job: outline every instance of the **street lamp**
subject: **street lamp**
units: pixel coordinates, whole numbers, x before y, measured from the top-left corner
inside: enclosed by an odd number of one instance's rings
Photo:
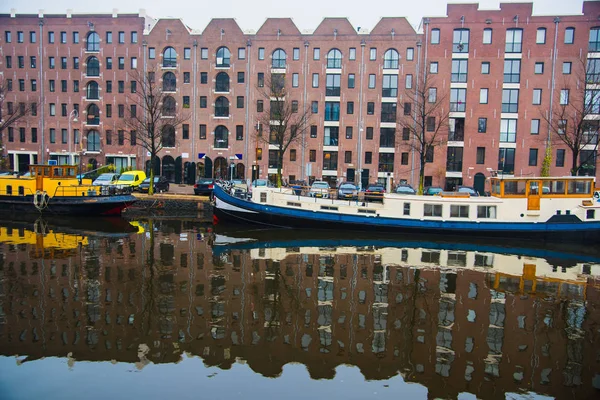
[[[78,111],[74,108],[70,113],[68,119],[68,124],[69,136],[68,141],[69,159],[69,163],[71,166],[72,150],[72,141],[73,137],[71,127],[71,121],[76,122],[78,122],[77,117],[78,119]]]

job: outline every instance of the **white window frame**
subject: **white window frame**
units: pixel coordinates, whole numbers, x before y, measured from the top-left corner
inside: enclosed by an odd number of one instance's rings
[[[569,103],[569,89],[561,89],[560,93],[560,97],[559,104],[562,105],[568,105]]]
[[[438,72],[439,65],[438,62],[432,62],[434,61],[430,62],[430,71],[428,71],[432,74],[437,74]]]
[[[480,91],[480,96],[479,103],[482,104],[488,104],[488,99],[489,89],[487,88],[481,88]]]
[[[485,45],[492,44],[492,32],[493,32],[491,28],[485,28],[483,31],[483,44]]]
[[[536,34],[536,44],[545,44],[546,42],[546,28],[538,28]]]
[[[530,134],[533,135],[539,135],[540,125],[540,119],[532,119],[531,122],[531,129]]]
[[[532,100],[532,104],[535,105],[540,105],[542,100],[542,93],[543,93],[541,88],[534,88],[533,91]]]

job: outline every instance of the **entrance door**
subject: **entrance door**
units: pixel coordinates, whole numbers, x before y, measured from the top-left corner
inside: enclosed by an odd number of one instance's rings
[[[485,191],[485,175],[481,173],[477,173],[474,177],[474,188],[479,194],[483,196]]]
[[[369,169],[364,169],[362,170],[361,179],[361,187],[363,188],[367,188],[369,184]]]
[[[19,154],[17,155],[18,161],[18,172],[23,173],[27,172],[29,171],[30,159],[30,155],[28,154]]]
[[[540,182],[536,181],[528,181],[527,186],[528,210],[540,210],[540,191],[539,193]]]
[[[355,182],[355,169],[353,168],[348,168],[347,171],[346,176],[346,180],[349,182]]]

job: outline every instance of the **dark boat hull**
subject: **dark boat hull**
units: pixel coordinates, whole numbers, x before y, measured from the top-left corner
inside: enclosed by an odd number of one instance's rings
[[[507,223],[499,222],[486,224],[473,222],[461,223],[385,218],[377,216],[366,217],[348,216],[333,213],[303,212],[262,204],[254,203],[231,196],[219,187],[215,187],[214,192],[216,203],[213,209],[215,223],[227,222],[237,224],[246,224],[277,228],[292,228],[325,229],[374,232],[435,234],[496,238],[520,238],[547,241],[583,241],[589,243],[600,242],[600,222],[584,222],[571,219],[549,223]]]
[[[95,196],[83,196],[79,197],[71,196],[66,197],[56,196],[48,199],[36,207],[33,195],[23,196],[0,196],[0,212],[5,213],[24,213],[28,214],[82,216],[117,216],[121,214],[124,209],[134,203],[137,199],[128,193],[127,195]]]

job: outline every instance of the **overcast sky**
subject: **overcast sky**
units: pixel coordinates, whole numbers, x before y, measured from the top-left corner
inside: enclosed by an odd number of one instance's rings
[[[13,7],[20,13],[37,13],[41,8],[47,13],[65,13],[67,9],[72,9],[74,13],[111,13],[114,7],[123,13],[137,13],[141,8],[145,9],[148,15],[155,18],[166,17],[180,17],[190,28],[203,30],[211,18],[224,17],[234,17],[242,29],[258,30],[267,17],[292,17],[299,29],[315,29],[323,17],[348,17],[353,26],[360,26],[367,29],[372,29],[381,17],[407,17],[410,23],[416,27],[423,16],[445,16],[447,1],[441,0],[310,0],[199,0],[195,1],[139,0],[104,0],[95,2],[85,2],[81,0],[0,0],[0,13],[9,13]],[[552,15],[581,14],[583,0],[534,0],[533,11],[535,15]],[[483,0],[478,2],[481,9],[499,9],[499,1]],[[455,3],[469,3],[469,1],[451,1]],[[515,2],[509,0],[503,2]]]

